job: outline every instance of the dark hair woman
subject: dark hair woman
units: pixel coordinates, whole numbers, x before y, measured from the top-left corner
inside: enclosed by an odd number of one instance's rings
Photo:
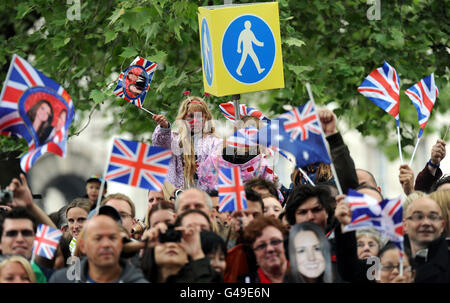
[[[52,126],[51,126],[53,119],[53,109],[49,101],[45,100],[40,100],[27,111],[27,115],[32,123],[32,125],[36,132],[39,141],[39,145],[41,145],[45,142],[49,135],[52,130]]]

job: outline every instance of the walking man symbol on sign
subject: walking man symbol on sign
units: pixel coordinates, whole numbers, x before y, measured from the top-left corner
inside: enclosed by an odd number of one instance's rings
[[[247,20],[244,24],[245,28],[240,34],[238,39],[237,52],[242,54],[240,62],[235,72],[240,76],[242,76],[241,70],[246,60],[248,55],[249,55],[256,67],[259,74],[261,74],[265,69],[260,66],[259,60],[253,49],[253,44],[260,47],[264,47],[264,42],[258,41],[251,29],[251,22]],[[242,51],[241,48],[241,43],[242,45]]]
[[[209,75],[209,78],[212,78],[210,62],[209,61],[208,54],[211,50],[208,44],[208,38],[205,30],[203,33],[203,40],[202,38],[203,46],[204,58],[206,58],[205,63],[205,73],[206,71]]]
[[[227,27],[224,33],[221,44],[221,53],[223,62],[229,75],[235,80],[240,83],[248,85],[252,85],[261,81],[271,73],[276,57],[276,49],[275,38],[271,28],[263,18],[250,14],[244,14],[232,20]]]

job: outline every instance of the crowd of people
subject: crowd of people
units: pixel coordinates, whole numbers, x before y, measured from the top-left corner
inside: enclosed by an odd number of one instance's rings
[[[181,104],[173,126],[164,115],[153,115],[157,125],[152,138],[152,145],[169,148],[174,152],[162,191],[148,191],[148,208],[143,222],[137,218],[134,201],[122,193],[108,194],[107,182],[100,194],[101,176],[93,176],[86,180],[86,195],[75,199],[54,213],[47,214],[34,203],[32,193],[23,174],[12,180],[8,188],[13,192],[13,201],[1,207],[0,224],[0,282],[79,283],[188,283],[192,282],[229,283],[237,282],[248,283],[450,283],[450,176],[444,176],[439,166],[446,154],[446,143],[438,139],[431,152],[431,157],[417,176],[407,164],[399,167],[399,180],[404,192],[403,207],[404,253],[387,238],[373,229],[344,232],[345,226],[351,223],[352,213],[344,194],[340,194],[336,186],[336,178],[345,194],[350,188],[382,202],[383,192],[371,172],[357,168],[343,139],[336,127],[336,116],[331,110],[319,109],[318,113],[336,170],[335,177],[327,163],[314,163],[302,168],[316,185],[311,185],[297,167],[292,173],[289,189],[280,185],[268,161],[270,152],[265,146],[257,146],[256,152],[250,152],[250,146],[237,146],[215,134],[213,116],[204,98],[188,96]],[[229,212],[219,212],[218,171],[222,167],[239,167],[245,187],[246,208]],[[38,224],[45,224],[63,231],[55,256],[51,260],[32,254],[33,242]],[[249,114],[236,123],[236,129],[250,125],[260,128],[262,121]]]

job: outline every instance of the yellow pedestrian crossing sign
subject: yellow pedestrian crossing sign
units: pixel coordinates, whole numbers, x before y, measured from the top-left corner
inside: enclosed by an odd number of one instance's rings
[[[277,2],[200,7],[198,16],[203,73],[204,91],[216,96],[223,96],[279,88],[284,88],[284,80],[281,45],[278,6]]]

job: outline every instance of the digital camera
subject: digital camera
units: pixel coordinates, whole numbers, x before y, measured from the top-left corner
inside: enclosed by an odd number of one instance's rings
[[[161,233],[161,231],[158,236],[159,237],[159,241],[160,243],[173,242],[180,242],[181,240],[181,231],[177,230],[175,230],[175,226],[173,225],[169,225],[165,233]]]
[[[9,190],[5,189],[1,190],[0,191],[0,205],[6,205],[12,202],[13,200],[13,192]]]

